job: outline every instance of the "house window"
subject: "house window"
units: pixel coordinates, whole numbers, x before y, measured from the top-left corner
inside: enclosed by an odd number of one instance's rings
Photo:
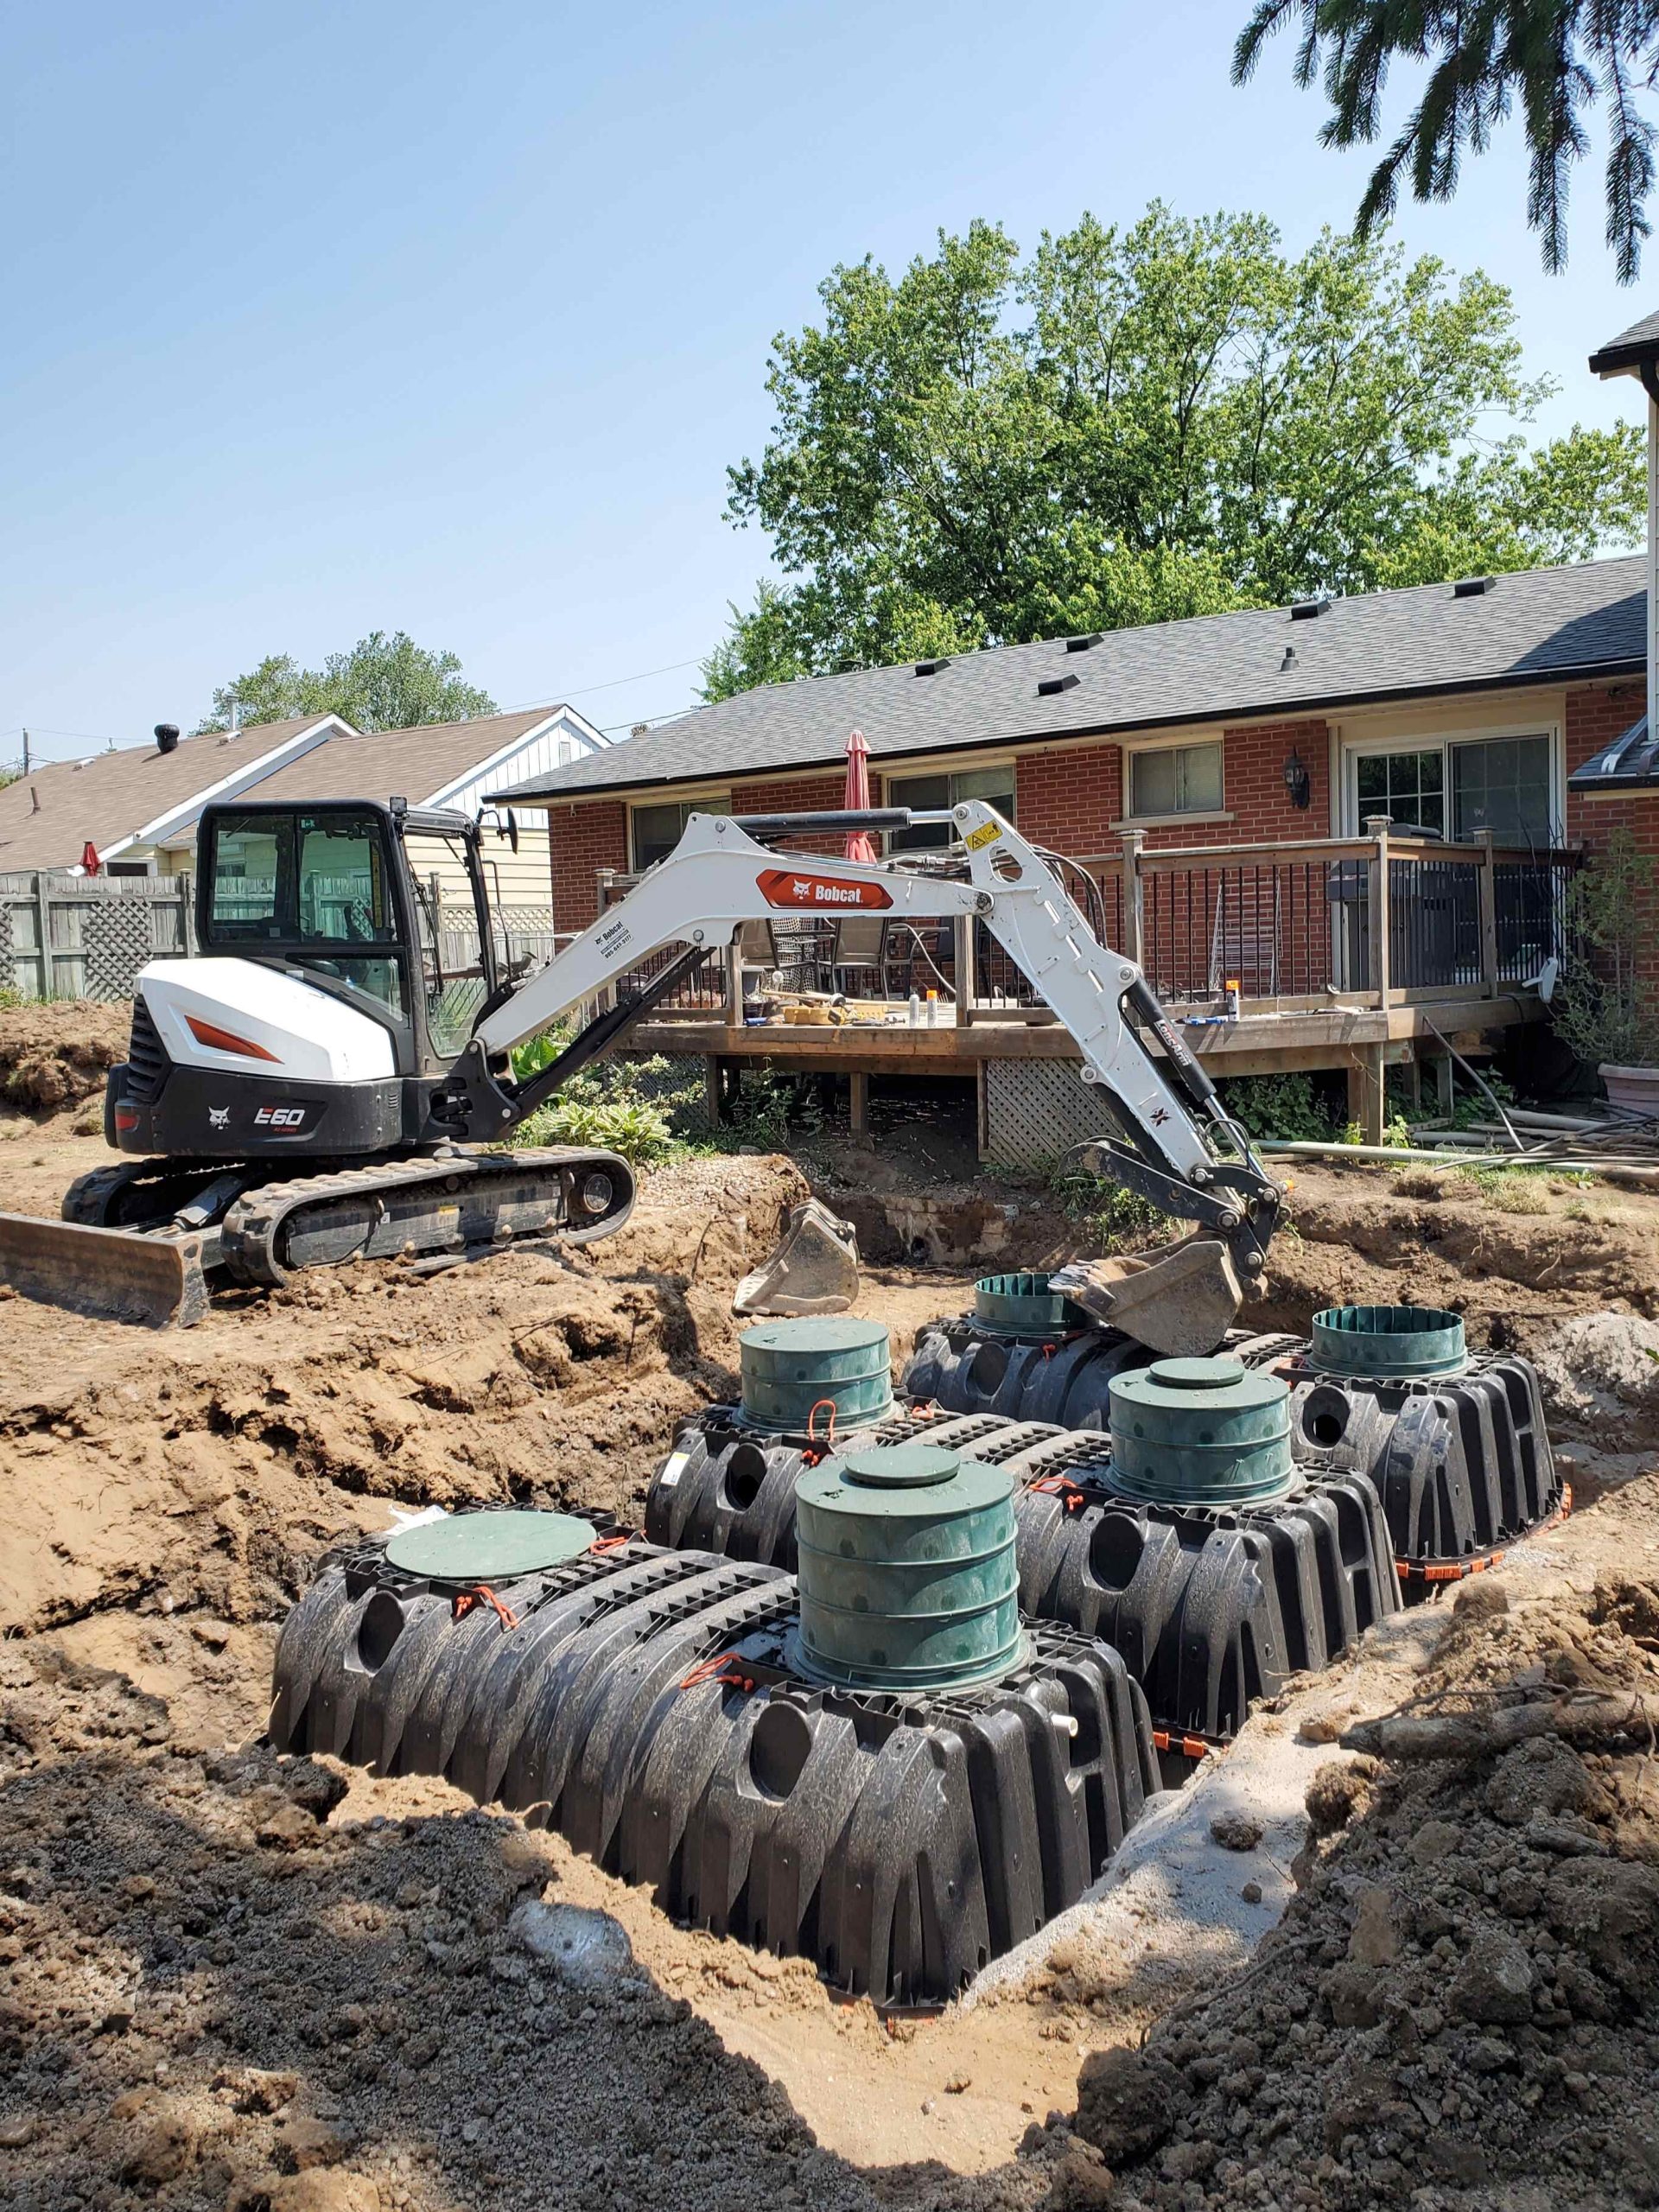
[[[1198,745],[1136,751],[1129,753],[1129,815],[1132,819],[1219,811],[1223,804],[1223,747],[1219,741]]]
[[[977,799],[992,807],[1011,823],[1014,818],[1014,770],[1012,762],[999,767],[953,774],[945,773],[887,779],[887,804],[918,811],[945,810],[968,799]],[[939,849],[950,843],[952,833],[947,824],[926,824],[889,833],[889,850],[899,851]]]
[[[729,798],[704,797],[692,801],[638,806],[630,809],[632,865],[634,873],[640,873],[666,857],[676,848],[692,813],[726,812],[729,808]]]
[[[1552,743],[1548,734],[1440,741],[1355,753],[1353,773],[1355,830],[1373,816],[1388,816],[1397,833],[1421,832],[1466,843],[1481,830],[1491,830],[1497,845],[1524,848],[1550,844],[1557,835],[1552,784]]]

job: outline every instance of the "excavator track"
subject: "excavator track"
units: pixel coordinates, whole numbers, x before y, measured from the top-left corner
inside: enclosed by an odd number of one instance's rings
[[[471,1153],[380,1160],[317,1175],[282,1179],[245,1192],[231,1205],[219,1229],[219,1259],[234,1281],[275,1287],[305,1268],[376,1258],[412,1258],[505,1246],[524,1238],[576,1245],[614,1232],[631,1213],[636,1191],[632,1169],[616,1154],[570,1147],[495,1154]]]
[[[0,1213],[0,1280],[29,1298],[95,1316],[156,1326],[190,1326],[208,1311],[207,1277],[217,1269],[245,1286],[278,1287],[302,1270],[365,1259],[476,1258],[523,1242],[575,1245],[611,1234],[626,1222],[636,1198],[633,1172],[618,1154],[572,1147],[393,1157],[274,1180],[237,1192],[228,1202],[212,1185],[250,1171],[251,1163],[132,1160],[93,1171],[70,1186],[60,1221]]]

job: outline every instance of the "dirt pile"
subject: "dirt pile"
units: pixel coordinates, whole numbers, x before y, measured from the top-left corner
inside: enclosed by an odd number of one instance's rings
[[[1310,1312],[1331,1304],[1410,1302],[1440,1305],[1465,1315],[1471,1344],[1479,1350],[1524,1344],[1529,1323],[1624,1306],[1637,1314],[1659,1316],[1659,1206],[1649,1195],[1586,1190],[1529,1177],[1487,1192],[1464,1176],[1403,1175],[1391,1181],[1376,1170],[1299,1169],[1291,1192],[1289,1222],[1270,1249],[1268,1295],[1245,1317],[1264,1326],[1306,1331]]]
[[[1298,1865],[1299,1894],[1252,1965],[1221,1990],[1161,2021],[1141,2050],[1099,2053],[1083,2066],[1075,2125],[1051,2200],[1186,2212],[1238,2201],[1338,2208],[1522,2201],[1463,2192],[1527,2190],[1554,2208],[1659,2203],[1659,1787],[1642,1707],[1659,1695],[1659,1584],[1612,1574],[1590,1597],[1540,1600],[1511,1615],[1501,1586],[1471,1585],[1413,1706],[1419,1714],[1457,1715],[1470,1757],[1321,1768],[1308,1802],[1314,1834]],[[1611,1694],[1629,1722],[1578,1748],[1554,1732],[1501,1748],[1500,1717],[1531,1702],[1560,1715],[1562,1698]],[[1659,1503],[1627,1493],[1631,1552],[1659,1552]]]
[[[0,1373],[0,1450],[7,1459],[10,1540],[0,1553],[0,1623],[11,1631],[50,1627],[144,1601],[235,1624],[273,1618],[298,1592],[308,1562],[342,1529],[387,1525],[386,1500],[416,1504],[499,1500],[634,1512],[677,1419],[736,1383],[731,1288],[775,1238],[782,1215],[804,1187],[786,1161],[743,1159],[695,1161],[652,1179],[634,1223],[612,1241],[561,1260],[520,1254],[423,1281],[372,1267],[315,1274],[268,1299],[242,1293],[219,1300],[205,1324],[166,1343],[113,1325],[88,1325],[19,1299],[4,1304],[8,1357]]]
[[[16,2212],[149,2203],[179,2212],[382,2212],[486,2202],[500,2212],[661,2205],[872,2212],[899,2180],[915,2212],[1027,2207],[1035,2191],[1030,2175],[961,2181],[936,2168],[868,2178],[819,2148],[780,2090],[618,1948],[611,1971],[582,1974],[530,1949],[515,1905],[557,1885],[550,1845],[513,1821],[478,1813],[327,1822],[346,1787],[327,1768],[257,1748],[202,1758],[169,1745],[167,1709],[107,1671],[65,1665],[48,1648],[0,1647],[0,1954],[7,1970],[0,2011],[0,2141],[8,2154],[4,2202]]]
[[[131,1017],[130,1005],[82,1001],[30,1003],[0,1009],[0,1105],[35,1116],[52,1115],[102,1092],[108,1067],[125,1058]]]

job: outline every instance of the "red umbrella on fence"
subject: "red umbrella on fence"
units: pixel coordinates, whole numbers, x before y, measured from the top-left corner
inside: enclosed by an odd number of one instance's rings
[[[868,811],[871,807],[868,767],[869,748],[861,730],[853,729],[846,746],[847,767],[843,807],[849,811]],[[873,864],[879,857],[874,839],[868,831],[855,831],[848,836],[845,856],[850,861]]]

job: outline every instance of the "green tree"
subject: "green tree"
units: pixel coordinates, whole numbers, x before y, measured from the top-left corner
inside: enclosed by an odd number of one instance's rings
[[[346,652],[329,655],[319,671],[303,669],[289,655],[268,656],[246,674],[214,690],[212,711],[198,727],[197,734],[228,728],[233,706],[239,708],[242,725],[325,713],[337,713],[359,730],[372,731],[465,719],[497,711],[490,695],[463,680],[457,655],[420,648],[402,631],[393,634],[374,632]]]
[[[1271,223],[1249,214],[1185,221],[1155,203],[1131,229],[1106,228],[1090,216],[1023,261],[1005,232],[981,222],[893,278],[870,260],[836,270],[821,288],[822,322],[775,340],[767,381],[776,422],[761,456],[729,471],[728,519],[765,529],[785,581],[766,584],[704,665],[705,696],[721,697],[746,684],[1033,639],[1574,558],[1637,537],[1644,508],[1642,450],[1634,430],[1583,431],[1531,448],[1518,429],[1552,386],[1522,378],[1509,293],[1479,272],[1457,279],[1433,257],[1411,262],[1387,241],[1324,236],[1302,256],[1287,257]]]
[[[1649,224],[1645,210],[1653,180],[1654,127],[1638,106],[1659,73],[1659,6],[1652,0],[1259,0],[1234,49],[1234,82],[1248,79],[1269,35],[1294,22],[1301,27],[1294,68],[1296,83],[1306,89],[1321,79],[1331,111],[1320,133],[1324,143],[1342,148],[1376,142],[1382,132],[1382,95],[1391,62],[1428,66],[1423,95],[1373,173],[1357,214],[1357,231],[1366,235],[1392,212],[1402,175],[1419,201],[1447,200],[1455,194],[1464,153],[1485,153],[1495,127],[1518,105],[1530,154],[1528,224],[1541,232],[1545,267],[1558,271],[1567,258],[1566,216],[1571,166],[1588,150],[1583,112],[1602,97],[1606,101],[1605,235],[1622,283],[1634,281]]]

